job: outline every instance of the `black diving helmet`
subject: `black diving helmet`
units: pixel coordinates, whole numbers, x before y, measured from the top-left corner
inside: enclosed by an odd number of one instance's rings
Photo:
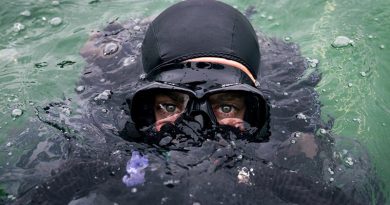
[[[178,134],[177,130],[173,131],[174,127],[180,126],[181,122],[192,123],[189,129],[201,135],[206,135],[207,131],[223,128],[233,128],[238,133],[250,135],[254,139],[263,139],[268,132],[268,109],[267,104],[262,94],[255,84],[255,82],[242,71],[234,67],[225,65],[201,62],[186,62],[167,65],[149,73],[143,77],[140,83],[145,84],[133,94],[132,99],[129,103],[131,111],[131,117],[136,127],[141,133],[160,132],[173,132]]]

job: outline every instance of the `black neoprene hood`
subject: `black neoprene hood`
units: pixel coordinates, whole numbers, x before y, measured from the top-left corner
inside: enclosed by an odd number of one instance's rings
[[[187,0],[176,4],[163,11],[151,24],[148,29],[145,36],[142,47],[142,60],[145,73],[148,73],[170,63],[178,63],[189,59],[201,57],[220,57],[239,62],[248,68],[255,78],[259,69],[260,57],[260,52],[256,33],[250,23],[244,15],[232,7],[222,2],[211,0]]]

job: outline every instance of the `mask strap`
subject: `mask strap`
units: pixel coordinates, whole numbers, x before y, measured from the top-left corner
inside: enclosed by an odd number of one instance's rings
[[[222,64],[226,65],[231,66],[242,71],[251,79],[254,84],[256,84],[256,80],[252,74],[247,67],[240,63],[236,61],[230,60],[224,58],[214,57],[198,57],[200,58],[195,58],[184,61],[185,62],[205,62],[218,64]]]

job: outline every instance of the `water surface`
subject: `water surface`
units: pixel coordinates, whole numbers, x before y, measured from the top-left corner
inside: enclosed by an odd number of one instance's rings
[[[2,149],[0,156],[1,170],[10,170],[6,167],[34,167],[34,161],[44,161],[56,156],[46,156],[42,154],[49,145],[58,144],[66,147],[66,141],[62,141],[62,135],[43,125],[36,116],[37,107],[43,107],[52,102],[62,102],[67,106],[55,105],[59,109],[70,106],[76,114],[77,104],[71,99],[78,99],[74,90],[87,63],[79,53],[92,31],[100,30],[116,19],[120,22],[126,22],[130,19],[142,19],[160,12],[175,1],[59,1],[59,5],[50,1],[33,1],[0,2],[1,21],[0,60],[1,64],[0,79],[1,90],[0,97],[0,141]],[[367,148],[380,177],[389,188],[390,183],[390,164],[386,157],[390,154],[387,148],[390,143],[385,134],[389,129],[389,76],[389,40],[387,36],[390,26],[389,2],[384,0],[377,1],[302,1],[298,3],[293,1],[246,1],[225,1],[243,11],[247,11],[255,28],[270,37],[276,37],[288,43],[293,42],[298,44],[304,57],[319,59],[318,69],[322,74],[322,79],[316,87],[321,101],[322,118],[325,122],[334,117],[333,134],[353,138],[360,142]],[[331,44],[337,36],[346,36],[354,41],[354,45],[339,49],[333,48]],[[7,193],[17,193],[16,188],[8,187],[6,183],[18,181],[18,173],[13,173],[0,179]],[[42,178],[48,177],[52,169],[61,165],[52,163],[38,163]],[[15,119],[10,115],[15,108],[23,109],[23,115]],[[50,20],[59,16],[63,21],[58,25],[51,25]],[[351,150],[350,144],[341,144],[340,150],[346,149]],[[59,110],[66,120],[67,111]],[[20,171],[20,176],[25,176],[24,171]],[[38,132],[30,130],[38,127]],[[27,160],[22,156],[31,156]],[[390,190],[385,188],[386,194]],[[57,162],[62,162],[60,157]]]

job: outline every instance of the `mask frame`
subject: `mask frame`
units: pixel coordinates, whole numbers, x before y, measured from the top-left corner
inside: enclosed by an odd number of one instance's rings
[[[214,94],[224,92],[242,92],[249,96],[256,98],[257,103],[246,102],[246,105],[258,107],[254,108],[248,108],[248,110],[258,110],[257,116],[247,111],[245,112],[244,121],[250,122],[251,126],[257,127],[262,136],[268,134],[269,120],[269,109],[268,104],[262,93],[246,75],[241,71],[232,67],[218,64],[185,62],[178,64],[170,65],[162,69],[158,72],[154,71],[142,78],[139,83],[141,87],[129,97],[127,101],[131,112],[131,118],[134,123],[138,131],[155,123],[154,110],[149,108],[154,107],[154,95],[149,93],[157,92],[165,90],[181,92],[189,95],[191,99],[196,99],[197,102],[205,102],[206,97]],[[203,103],[199,111],[207,114],[213,126],[219,126],[219,125],[208,103]],[[186,110],[186,115],[190,115],[194,108],[192,103],[190,109]]]

